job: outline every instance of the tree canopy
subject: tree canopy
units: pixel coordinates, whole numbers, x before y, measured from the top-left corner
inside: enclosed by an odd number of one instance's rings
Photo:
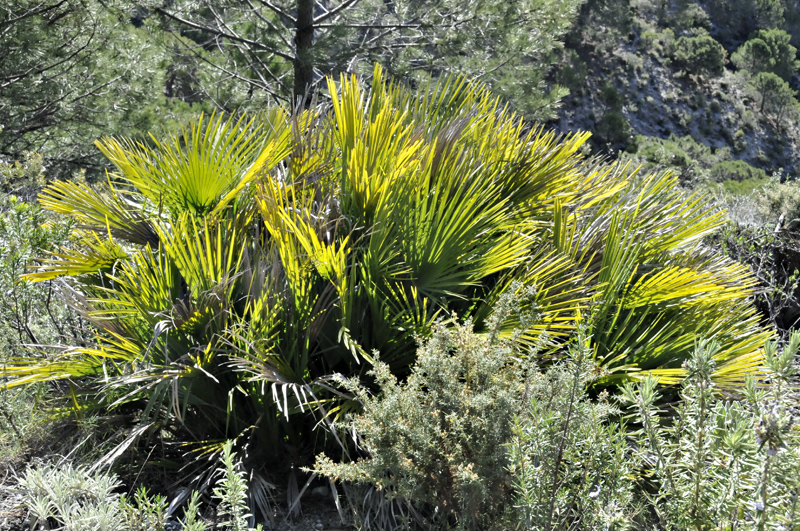
[[[197,56],[214,47],[223,53],[202,57],[203,61],[248,87],[248,91],[263,91],[276,100],[285,101],[317,86],[323,76],[345,72],[368,75],[377,61],[395,78],[416,82],[426,77],[457,73],[484,80],[531,118],[550,118],[558,99],[565,94],[562,88],[546,86],[545,77],[555,59],[552,53],[576,15],[582,0],[513,0],[499,4],[494,2],[472,2],[468,4],[451,0],[420,2],[405,0],[344,0],[337,2],[322,0],[233,0],[201,2],[178,1],[152,10],[164,20],[163,27],[177,35],[191,38],[178,40]]]
[[[788,81],[797,74],[800,63],[797,59],[797,49],[790,44],[791,36],[783,30],[777,29],[760,30],[734,53],[731,58],[736,66],[747,70],[754,74],[765,72],[770,72]]]
[[[130,24],[121,10],[92,1],[11,0],[0,4],[0,83],[0,157],[9,160],[20,160],[24,151],[44,154],[47,164],[58,168],[62,176],[80,168],[96,168],[101,162],[92,142],[102,134],[128,131],[151,126],[144,111],[161,93],[157,51]]]

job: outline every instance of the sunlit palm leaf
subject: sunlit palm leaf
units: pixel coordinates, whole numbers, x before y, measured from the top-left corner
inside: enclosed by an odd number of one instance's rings
[[[79,235],[74,242],[74,248],[66,249],[51,254],[50,258],[44,258],[35,272],[25,275],[24,278],[33,281],[40,281],[49,280],[63,276],[74,276],[88,274],[95,274],[111,271],[117,263],[128,258],[128,254],[120,244],[102,233],[88,232]]]
[[[55,182],[42,193],[43,206],[74,219],[80,230],[70,247],[43,261],[30,280],[66,277],[76,306],[98,331],[92,344],[57,354],[16,360],[3,373],[15,383],[60,379],[72,381],[74,406],[133,412],[149,435],[169,429],[168,440],[192,441],[198,449],[220,448],[217,441],[236,437],[273,445],[307,443],[321,419],[333,419],[358,405],[337,387],[335,374],[360,378],[371,368],[374,350],[402,378],[414,363],[417,338],[426,336],[437,318],[471,318],[476,330],[530,347],[548,346],[541,363],[561,357],[575,332],[582,329],[604,374],[600,386],[652,374],[671,384],[685,376],[681,365],[701,338],[719,343],[716,378],[721,385],[739,385],[745,374],[758,369],[764,342],[772,333],[760,326],[749,300],[753,281],[744,268],[703,248],[702,239],[721,224],[722,217],[701,195],[685,196],[669,174],[639,175],[633,168],[580,155],[587,133],[561,137],[525,123],[483,88],[459,78],[443,78],[415,93],[385,80],[377,67],[369,90],[353,76],[328,82],[330,103],[292,112],[277,108],[252,117],[201,117],[181,132],[145,142],[104,138],[98,145],[118,170],[103,187]],[[493,312],[511,300],[517,305],[492,321]],[[122,446],[136,444],[136,428],[130,428]]]

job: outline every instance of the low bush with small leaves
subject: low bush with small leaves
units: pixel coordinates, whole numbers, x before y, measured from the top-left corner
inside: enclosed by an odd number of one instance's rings
[[[163,531],[177,527],[186,531],[206,531],[210,526],[200,515],[200,492],[190,492],[182,520],[172,517],[165,496],[157,494],[151,495],[146,487],[140,486],[132,497],[119,493],[123,484],[114,473],[93,470],[67,463],[40,463],[28,467],[17,480],[17,485],[10,489],[18,494],[24,507],[28,512],[31,528],[37,530],[87,531]],[[217,528],[229,531],[261,531],[262,526],[250,527],[247,503],[248,487],[244,473],[234,451],[232,442],[228,441],[222,447],[217,483],[212,496],[217,502]]]
[[[373,520],[372,529],[401,527],[427,529],[456,527],[460,529],[487,529],[496,526],[510,492],[506,466],[506,444],[511,438],[514,415],[518,413],[524,391],[523,362],[516,359],[509,347],[473,333],[470,324],[448,326],[441,321],[435,328],[432,338],[419,348],[417,362],[406,382],[398,382],[384,363],[377,363],[372,372],[381,391],[377,397],[351,382],[346,383],[363,403],[363,412],[351,419],[348,428],[358,436],[358,446],[366,456],[352,463],[336,463],[320,454],[314,471],[329,478],[358,485],[375,485],[389,501],[398,507],[394,514],[405,514],[405,521],[390,517]],[[361,502],[351,500],[353,506],[361,507]]]
[[[520,417],[509,453],[521,523],[529,530],[575,529],[580,530],[664,529],[669,530],[734,530],[797,529],[800,524],[800,434],[795,423],[797,392],[792,383],[797,371],[793,361],[800,345],[800,333],[794,333],[783,350],[774,342],[765,347],[765,373],[761,382],[751,377],[739,398],[721,393],[711,378],[719,347],[712,342],[700,342],[685,367],[690,376],[683,383],[678,402],[667,403],[654,377],[623,385],[620,401],[629,406],[628,427],[619,424],[618,411],[603,398],[591,401],[583,391],[587,370],[587,356],[580,354],[532,379],[530,416]]]
[[[800,226],[800,188],[796,180],[781,182],[777,176],[773,176],[765,185],[763,188],[757,191],[756,198],[765,214],[769,215],[776,219],[783,216],[785,226],[797,230]]]
[[[741,400],[726,399],[715,386],[710,376],[714,368],[718,346],[713,343],[699,344],[692,359],[686,362],[689,375],[683,386],[677,407],[667,416],[663,414],[656,380],[648,378],[637,384],[628,383],[623,388],[623,399],[632,406],[635,421],[642,428],[638,431],[634,452],[647,465],[643,476],[649,485],[650,517],[659,529],[797,529],[800,521],[800,435],[794,423],[797,394],[791,383],[797,372],[793,362],[800,343],[800,333],[795,332],[783,350],[775,342],[767,345],[764,359],[766,371],[764,380],[757,382],[754,377],[749,378]]]
[[[529,530],[570,529],[614,530],[625,529],[638,510],[633,496],[634,483],[630,480],[640,463],[629,453],[624,426],[617,420],[620,412],[605,392],[595,401],[587,399],[586,388],[599,373],[591,358],[591,350],[583,337],[573,344],[568,358],[545,372],[532,375],[526,395],[530,398],[527,408],[517,421],[509,447],[509,471],[513,474],[517,509],[524,528]]]

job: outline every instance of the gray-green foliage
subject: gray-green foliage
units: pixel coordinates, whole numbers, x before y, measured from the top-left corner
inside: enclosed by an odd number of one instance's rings
[[[29,466],[17,479],[17,485],[10,489],[19,495],[32,523],[32,529],[71,531],[164,531],[170,522],[166,497],[162,495],[151,495],[145,486],[140,486],[132,497],[119,494],[122,483],[113,472],[96,471],[67,462],[54,464],[42,463]],[[213,490],[213,498],[217,500],[217,528],[232,531],[261,531],[261,524],[252,529],[248,524],[249,514],[247,504],[248,487],[244,473],[232,449],[232,441],[223,444],[217,485]],[[189,500],[180,524],[185,531],[204,531],[209,527],[200,515],[200,494],[194,490],[189,496]]]
[[[760,214],[772,228],[779,217],[784,216],[784,226],[795,231],[800,225],[800,189],[796,180],[789,180],[782,182],[776,174],[756,193],[754,198]]]
[[[800,222],[800,190],[794,181],[780,182],[779,175],[775,174],[764,183],[745,194],[724,193],[718,196],[719,202],[727,209],[730,222],[708,242],[730,258],[748,265],[757,278],[760,288],[754,294],[754,302],[766,321],[770,322],[783,335],[788,334],[800,321],[800,260],[797,253],[798,242],[793,236]]]
[[[679,402],[671,417],[665,417],[659,408],[660,394],[653,379],[646,379],[637,384],[625,384],[622,397],[633,408],[634,420],[640,428],[633,456],[647,464],[644,471],[656,494],[647,496],[656,523],[663,529],[779,529],[795,529],[798,524],[796,504],[800,495],[800,439],[794,423],[796,393],[788,386],[796,371],[792,364],[800,341],[800,334],[795,333],[784,350],[779,350],[776,344],[768,345],[765,356],[767,379],[759,384],[750,377],[746,387],[744,400],[733,401],[720,396],[710,377],[718,347],[712,343],[701,343],[696,349],[693,358],[686,363],[690,376],[684,383]]]
[[[192,491],[184,514],[184,518],[181,522],[184,531],[205,531],[207,528],[207,524],[199,517],[200,509],[200,494],[196,491]]]
[[[406,525],[427,528],[457,526],[462,529],[484,529],[496,523],[508,494],[505,443],[510,439],[514,414],[518,412],[524,388],[522,368],[525,364],[516,360],[508,347],[494,343],[491,337],[482,337],[472,333],[471,325],[438,323],[431,339],[419,348],[417,362],[406,382],[398,382],[384,363],[377,363],[372,372],[381,391],[376,397],[361,388],[349,384],[363,404],[363,412],[349,420],[348,429],[357,434],[358,446],[367,456],[354,462],[335,464],[327,457],[319,455],[314,470],[329,478],[359,485],[375,485],[391,500],[407,503],[408,520],[389,522],[392,526]]]
[[[167,518],[167,504],[166,497],[162,495],[158,495],[150,496],[146,487],[140,486],[131,499],[124,495],[119,497],[119,509],[121,513],[121,520],[125,522],[128,528],[134,530],[159,530],[164,528]]]
[[[247,500],[248,490],[245,474],[236,458],[236,454],[233,450],[233,441],[227,441],[223,447],[222,456],[222,462],[218,472],[221,476],[216,486],[213,490],[214,497],[219,500],[218,515],[221,519],[217,526],[232,531],[249,531],[248,520],[251,516],[248,512]]]
[[[518,418],[509,446],[509,470],[513,476],[513,485],[517,494],[515,501],[521,523],[529,530],[574,529],[618,530],[627,528],[636,512],[633,497],[633,483],[629,479],[638,467],[638,462],[629,455],[624,426],[612,419],[619,417],[619,412],[604,392],[597,402],[587,399],[586,388],[597,375],[598,367],[591,361],[591,351],[581,336],[571,347],[569,358],[544,372],[532,375],[526,392],[529,402],[523,414]]]
[[[590,354],[574,348],[570,360],[530,379],[530,413],[520,417],[508,452],[520,521],[528,530],[568,529],[759,530],[797,529],[800,524],[800,433],[795,423],[797,391],[792,382],[797,372],[794,359],[800,345],[800,332],[795,332],[782,350],[775,342],[765,348],[763,380],[749,379],[739,398],[720,393],[711,379],[718,347],[712,342],[700,342],[685,366],[690,376],[683,383],[678,402],[667,403],[653,377],[623,386],[621,400],[630,407],[627,427],[619,422],[619,412],[602,393],[598,399],[588,399],[583,386],[592,380]]]
[[[133,500],[128,500],[116,493],[121,484],[115,474],[102,472],[90,473],[86,468],[63,464],[43,464],[28,467],[18,480],[18,486],[14,489],[21,495],[23,505],[28,509],[32,529],[61,529],[66,531],[163,531],[163,517],[165,506],[162,498],[150,500],[144,490],[137,493]]]
[[[67,243],[71,224],[56,220],[36,204],[23,201],[14,196],[2,196],[0,200],[0,289],[4,295],[4,304],[0,305],[0,343],[3,347],[3,356],[19,355],[26,343],[59,344],[67,334],[71,334],[70,327],[76,324],[72,314],[54,292],[54,284],[35,285],[19,278],[34,266],[34,258]]]
[[[71,224],[55,220],[35,203],[27,202],[25,198],[32,200],[36,190],[41,184],[44,175],[43,158],[38,154],[27,154],[21,162],[0,162],[0,291],[4,299],[0,307],[0,359],[4,362],[26,350],[26,344],[38,342],[55,345],[61,344],[65,335],[72,335],[80,324],[65,304],[59,299],[54,284],[34,285],[19,278],[34,265],[34,258],[67,242]],[[28,389],[0,391],[0,445],[10,456],[21,450],[41,433],[43,417],[37,405],[42,403],[47,393],[46,386],[37,386]]]

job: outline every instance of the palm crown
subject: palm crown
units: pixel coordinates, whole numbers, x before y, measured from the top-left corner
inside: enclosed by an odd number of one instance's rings
[[[29,280],[64,279],[65,292],[96,331],[67,350],[15,360],[3,370],[13,385],[34,381],[71,380],[76,406],[135,412],[135,423],[119,451],[144,433],[166,429],[194,441],[222,440],[251,430],[275,444],[282,436],[308,433],[308,424],[282,421],[309,409],[331,417],[350,405],[332,383],[331,374],[357,375],[367,371],[375,352],[401,377],[414,362],[416,339],[452,313],[474,320],[478,331],[505,292],[519,292],[519,311],[504,316],[500,333],[524,344],[546,344],[547,357],[556,357],[577,327],[586,327],[606,385],[651,374],[670,384],[683,377],[682,363],[700,337],[719,342],[716,377],[722,385],[735,385],[758,366],[769,331],[761,328],[748,299],[753,282],[745,267],[704,249],[701,239],[722,223],[722,213],[708,207],[703,196],[685,196],[669,174],[641,175],[629,168],[582,156],[586,133],[560,138],[539,128],[531,128],[479,86],[451,78],[414,93],[385,81],[377,67],[370,90],[352,77],[329,83],[331,103],[293,112],[277,107],[248,118],[201,117],[179,134],[144,142],[106,138],[96,144],[117,169],[104,186],[92,187],[74,182],[53,182],[39,196],[44,207],[75,220],[74,244],[45,260]]]

